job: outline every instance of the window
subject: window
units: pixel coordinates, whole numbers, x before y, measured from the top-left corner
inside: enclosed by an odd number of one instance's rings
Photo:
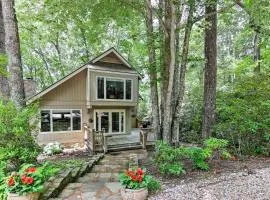
[[[124,81],[120,79],[118,79],[106,78],[106,99],[124,99]]]
[[[105,133],[124,133],[125,131],[125,111],[123,110],[99,110],[99,109],[94,111],[95,115],[94,121],[95,127],[95,129],[100,131],[104,129]]]
[[[97,99],[114,100],[131,100],[132,98],[132,80],[126,79],[117,78],[105,77],[97,77]]]
[[[49,132],[51,128],[50,111],[41,111],[41,131],[44,132]]]
[[[133,81],[129,80],[126,80],[126,99],[132,100],[131,99],[131,82]]]
[[[72,110],[72,116],[73,122],[72,120],[73,124],[73,130],[81,130],[81,114],[80,110]]]
[[[104,78],[100,77],[99,77],[97,79],[97,87],[98,95],[98,99],[104,99]]]
[[[42,110],[41,113],[41,132],[50,132],[69,131],[77,131],[81,130],[81,111],[79,110]]]

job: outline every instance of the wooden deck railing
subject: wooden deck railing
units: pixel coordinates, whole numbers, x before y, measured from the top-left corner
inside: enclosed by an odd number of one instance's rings
[[[150,141],[155,141],[155,140],[153,136],[154,133],[154,129],[152,128],[140,128],[140,142],[144,150],[145,148],[146,150],[147,142]],[[154,139],[149,140],[150,139],[149,136],[153,137],[153,138]]]
[[[91,129],[89,126],[85,125],[84,126],[84,135],[85,145],[87,149],[90,153],[92,156],[95,152],[99,151],[103,151],[105,154],[107,151],[107,139],[108,138],[104,137],[104,129],[101,130],[103,131],[95,131],[95,129]]]

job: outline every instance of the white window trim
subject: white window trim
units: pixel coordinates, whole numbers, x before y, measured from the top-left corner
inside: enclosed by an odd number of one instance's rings
[[[133,100],[133,79],[129,78],[109,77],[111,76],[96,76],[96,89],[95,87],[96,93],[96,100],[111,101],[127,101],[132,102]],[[106,97],[107,95],[106,90],[107,78],[116,79],[118,79],[123,80],[124,84],[124,99],[107,99]],[[104,80],[104,98],[98,98],[98,78],[103,78]],[[126,99],[126,81],[129,80],[131,81],[131,99]]]
[[[44,134],[59,133],[81,133],[82,131],[82,109],[78,109],[74,108],[75,109],[41,109],[40,112],[41,114],[41,111],[50,111],[50,131],[42,132],[41,129],[41,119],[40,122],[40,130],[40,134]],[[53,131],[52,113],[52,111],[56,111],[58,110],[65,110],[70,111],[71,115],[73,110],[79,110],[81,115],[80,123],[81,125],[80,130],[76,130],[72,131],[74,130],[66,131]],[[71,117],[71,129],[73,129],[73,117]]]
[[[108,112],[109,114],[109,132],[106,134],[125,134],[126,132],[126,110],[124,109],[95,109],[94,112],[94,129],[97,130],[96,123],[96,113],[99,112]],[[120,113],[122,112],[124,113],[123,118],[124,116],[123,124],[124,122],[123,127],[123,132],[112,132],[111,127],[112,129],[112,112],[116,112]],[[120,123],[119,124],[119,130],[121,130],[121,119],[119,119]],[[98,130],[99,130],[101,125],[100,118],[99,116],[99,125]],[[121,115],[122,114],[119,114],[119,118]]]

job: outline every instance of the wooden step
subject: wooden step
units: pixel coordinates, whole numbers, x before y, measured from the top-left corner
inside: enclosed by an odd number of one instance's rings
[[[124,144],[108,145],[108,150],[109,152],[116,151],[130,150],[137,149],[142,149],[142,145],[139,143],[124,143]]]

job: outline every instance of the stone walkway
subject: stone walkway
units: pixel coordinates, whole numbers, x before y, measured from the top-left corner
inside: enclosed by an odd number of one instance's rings
[[[146,155],[146,151],[142,150],[134,150],[132,151],[125,151],[118,153],[112,155],[108,154],[91,170],[91,172],[82,177],[78,179],[76,183],[70,183],[55,200],[116,200],[121,200],[120,191],[121,186],[118,179],[119,172],[122,172],[128,168],[130,160],[131,155],[135,153],[139,157]]]

